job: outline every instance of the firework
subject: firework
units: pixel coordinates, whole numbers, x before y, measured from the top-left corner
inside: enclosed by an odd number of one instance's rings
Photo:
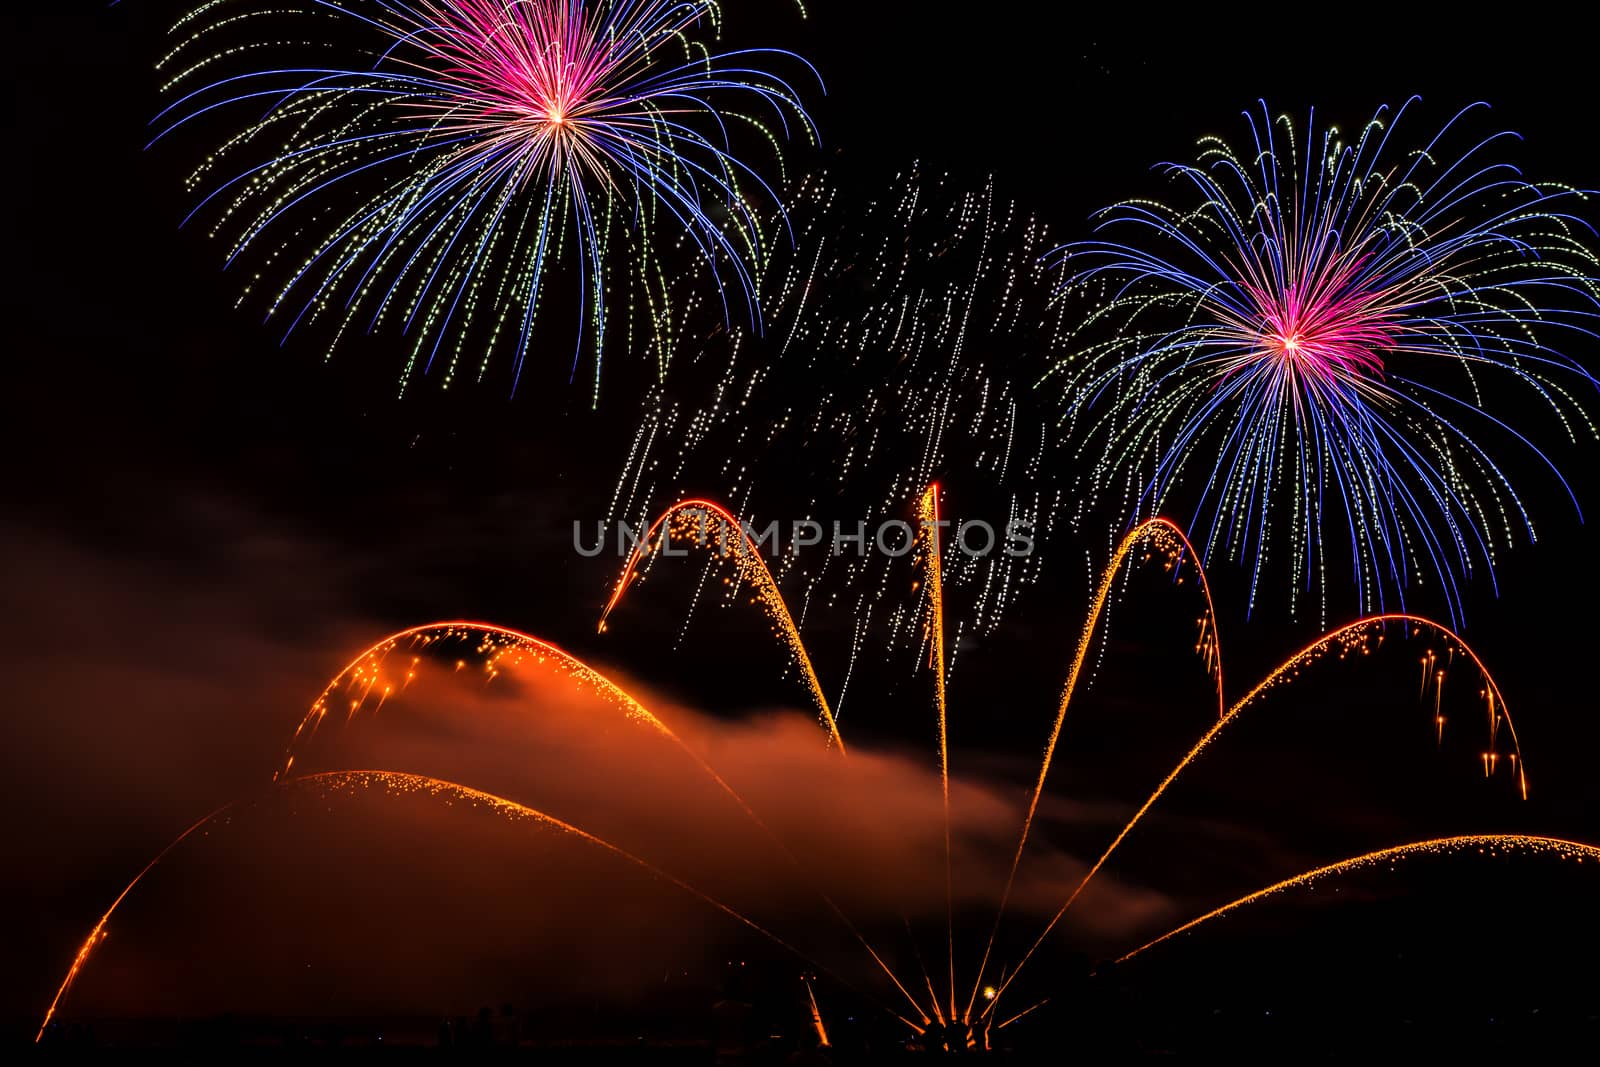
[[[689,500],[676,503],[653,522],[640,544],[634,547],[603,612],[597,628],[604,633],[609,616],[630,586],[640,577],[639,567],[650,547],[662,545],[674,537],[693,540],[699,546],[710,547],[712,543],[708,527],[716,527],[715,544],[718,555],[735,560],[739,571],[728,587],[736,592],[748,584],[755,588],[755,602],[760,605],[803,674],[810,695],[832,742],[845,751],[835,718],[799,630],[778,585],[758,549],[736,518],[723,507],[711,501]]]
[[[805,884],[812,882],[797,856],[737,790],[710,763],[640,701],[601,672],[549,642],[523,632],[485,622],[453,619],[409,628],[378,641],[351,660],[315,698],[294,733],[283,765],[274,775],[274,781],[290,782],[299,748],[309,741],[334,710],[342,711],[345,723],[362,714],[376,715],[391,696],[404,691],[415,680],[424,656],[453,665],[456,671],[470,669],[481,675],[486,684],[507,672],[531,664],[557,671],[584,693],[597,697],[626,721],[649,728],[683,755],[758,828]],[[758,590],[758,601],[766,606],[775,629],[794,633],[793,649],[809,671],[809,662],[783,601],[758,555],[741,556]],[[829,894],[812,884],[821,901],[920,1015],[920,1007],[876,948]],[[814,674],[809,675],[832,740],[843,754],[842,744]],[[680,526],[712,504],[692,501],[693,509],[675,508],[661,521],[677,520]],[[636,575],[637,555],[628,566],[606,611],[615,606]]]
[[[1516,443],[1561,479],[1540,446],[1516,427],[1518,407],[1541,410],[1570,439],[1596,430],[1583,406],[1597,382],[1567,351],[1591,342],[1600,299],[1591,228],[1577,217],[1585,192],[1525,181],[1499,154],[1510,133],[1463,141],[1469,107],[1427,141],[1405,148],[1402,118],[1410,102],[1393,115],[1383,108],[1348,141],[1336,128],[1247,113],[1251,137],[1240,150],[1213,136],[1201,140],[1198,162],[1159,167],[1182,191],[1172,204],[1130,200],[1100,213],[1097,238],[1063,248],[1068,291],[1099,304],[1086,318],[1075,354],[1054,364],[1045,379],[1059,389],[1100,491],[1117,485],[1134,500],[1134,513],[1154,514],[1181,498],[1195,501],[1192,528],[1209,559],[1220,553],[1248,564],[1253,607],[1269,560],[1283,556],[1295,598],[1309,594],[1326,613],[1330,570],[1347,543],[1359,612],[1374,612],[1418,583],[1434,582],[1453,620],[1460,620],[1461,584],[1479,564],[1492,576],[1496,553],[1519,530],[1532,540],[1534,528],[1511,476],[1495,457],[1498,444]]]
[[[715,0],[302,0],[285,6],[210,0],[175,23],[177,42],[159,64],[174,100],[158,119],[159,138],[182,126],[205,126],[214,112],[245,117],[250,125],[223,135],[188,181],[218,235],[226,236],[230,266],[250,252],[261,263],[246,289],[267,288],[268,316],[285,320],[285,335],[306,322],[331,319],[339,336],[392,324],[413,338],[400,386],[439,367],[446,386],[464,372],[481,377],[500,342],[514,350],[513,389],[554,298],[546,295],[559,268],[573,306],[561,314],[575,332],[571,374],[591,345],[597,390],[602,345],[620,294],[629,348],[663,350],[668,290],[662,249],[686,242],[707,266],[725,317],[740,310],[722,294],[741,294],[752,323],[758,320],[752,264],[762,257],[763,231],[752,197],[770,196],[766,180],[743,159],[736,145],[814,131],[792,84],[765,68],[775,59],[807,66],[791,55],[763,49],[714,55],[689,34],[719,24]],[[267,23],[283,23],[281,43],[268,43]]]
[[[1103,625],[1115,579],[1129,564],[1149,562],[1160,557],[1164,569],[1175,575],[1186,560],[1195,564],[1205,602],[1204,614],[1198,619],[1196,649],[1216,684],[1219,719],[1225,722],[1221,651],[1209,585],[1186,536],[1174,523],[1159,517],[1140,524],[1123,538],[1104,571],[1089,607],[1057,709],[1006,882],[964,1016],[969,1022],[1011,895],[1070,705],[1083,673],[1090,650]],[[1003,984],[988,1000],[987,1016],[995,1005]],[[1148,549],[1142,556],[1134,554],[1141,546]]]
[[[943,679],[948,673],[941,578],[948,554],[939,539],[940,493],[935,485],[919,496],[914,513],[922,525],[920,562],[930,611],[926,619],[943,804],[948,988],[937,989],[902,915],[927,988],[927,1001],[914,997],[891,964],[821,887],[810,885],[916,1015],[882,1009],[924,1039],[949,1048],[987,1046],[992,1032],[1030,1016],[1044,1001],[1010,1015],[996,1013],[1006,992],[1084,889],[1171,786],[1240,715],[1326,657],[1349,660],[1371,655],[1391,637],[1426,640],[1419,697],[1439,721],[1439,693],[1454,662],[1478,682],[1488,719],[1484,771],[1489,776],[1506,767],[1525,798],[1528,784],[1515,730],[1500,691],[1481,659],[1451,629],[1416,615],[1392,614],[1366,618],[1332,631],[1292,655],[1230,705],[1225,700],[1220,647],[1205,573],[1189,540],[1170,519],[1147,520],[1124,537],[1097,586],[1070,666],[1006,883],[965,1010],[958,1006],[951,880],[949,755]],[[1216,688],[1218,719],[1183,757],[1105,849],[1030,946],[992,985],[984,986],[1001,925],[1072,700],[1094,670],[1090,651],[1103,641],[1113,588],[1128,567],[1156,563],[1181,585],[1193,568],[1204,603],[1194,648]],[[289,753],[275,777],[276,788],[377,789],[391,795],[418,794],[489,810],[514,821],[528,821],[574,836],[668,882],[801,956],[801,950],[652,859],[521,804],[462,784],[406,773],[340,770],[294,774],[296,749],[325,724],[376,712],[417,678],[424,656],[459,671],[482,671],[485,683],[525,663],[549,667],[617,712],[623,720],[653,732],[679,750],[771,840],[801,879],[812,882],[796,855],[721,774],[645,706],[600,673],[557,647],[530,635],[489,624],[455,621],[417,627],[389,636],[359,654],[319,693],[292,738]],[[658,520],[642,545],[659,550],[675,538],[697,541],[736,571],[729,584],[753,588],[778,638],[804,667],[805,683],[820,708],[826,741],[844,757],[843,743],[800,635],[772,575],[730,512],[710,501],[691,500],[671,508]],[[1594,845],[1522,835],[1492,834],[1435,839],[1384,849],[1306,872],[1220,907],[1127,955],[1136,955],[1168,938],[1266,896],[1355,868],[1419,854],[1476,850],[1487,854],[1552,853],[1580,860],[1600,857]],[[72,961],[40,1030],[41,1038],[125,898],[166,855],[231,809],[231,805],[193,825],[137,874],[91,930]],[[627,561],[605,610],[610,613],[643,572],[644,546]],[[807,992],[819,1041],[827,1035],[808,979]]]
[[[806,990],[810,1008],[812,1023],[818,1039],[819,1047],[824,1048],[831,1047],[824,1022],[809,978],[803,978],[804,985]]]
[[[945,537],[952,540],[969,519],[1028,531],[1035,545],[1027,554],[951,552],[944,561],[950,649],[959,651],[965,638],[993,634],[1007,612],[1040,578],[1056,516],[1067,509],[1068,494],[1053,479],[1054,436],[1035,396],[1010,384],[1025,358],[1065,349],[1067,309],[1052,306],[1053,272],[1042,260],[1054,242],[1046,225],[989,183],[971,187],[913,168],[859,191],[830,173],[799,181],[784,208],[796,241],[775,247],[761,278],[766,333],[721,329],[718,316],[686,302],[677,309],[671,334],[681,343],[666,375],[647,398],[617,482],[608,519],[641,524],[678,500],[712,495],[739,515],[790,515],[842,535],[905,519],[935,480],[964,502]],[[897,563],[883,552],[846,550],[823,559],[823,553],[785,553],[771,564],[779,580],[794,589],[797,618],[819,603],[838,604],[855,622],[848,655],[852,668],[872,640],[906,651],[913,665],[933,662],[926,596],[909,603],[897,593],[919,562],[910,552]]]
[[[1450,629],[1420,616],[1393,614],[1358,620],[1327,633],[1289,657],[1225,711],[1178,762],[1093,863],[1026,952],[998,991],[1003,992],[1137,825],[1176,781],[1243,712],[1259,703],[1267,693],[1298,678],[1307,666],[1331,654],[1341,659],[1368,655],[1383,643],[1389,626],[1399,627],[1404,636],[1433,638],[1472,666],[1482,682],[1481,690],[1487,716],[1485,774],[1492,774],[1499,761],[1500,732],[1504,728],[1510,744],[1504,757],[1514,776],[1520,796],[1526,800],[1529,789],[1515,729],[1497,683],[1475,651]],[[1070,678],[1047,750],[1033,803],[1036,807],[1073,688]],[[1092,615],[1079,649],[1091,639],[1096,618]],[[1446,675],[1441,671],[1432,677],[1433,684],[1442,690]],[[1437,652],[1431,648],[1423,657],[1424,664],[1438,661]],[[1020,860],[1028,829],[1026,823],[1016,857]],[[1115,575],[1115,565],[1107,571],[1107,582]],[[1219,700],[1222,694],[1219,669]]]
[[[1600,846],[1551,837],[1510,834],[1464,835],[1420,841],[1377,850],[1311,870],[1281,881],[1216,908],[1123,955],[1117,962],[1125,962],[1170,939],[1242,907],[1287,890],[1309,886],[1321,879],[1420,855],[1447,855],[1460,852],[1473,852],[1484,855],[1549,855],[1580,864],[1587,860],[1600,860]]]
[[[939,487],[936,483],[927,489],[918,501],[917,514],[929,609],[928,629],[929,665],[933,674],[944,829],[946,918],[951,1019],[956,1016],[953,901],[953,881],[951,847],[948,735],[946,687],[947,679],[944,624],[945,616],[942,586],[943,556],[941,545],[939,510]]]
[[[691,895],[810,963],[804,954],[744,914],[621,847],[576,826],[521,803],[457,783],[412,773],[361,770],[323,772],[292,779],[294,788],[313,788],[328,793],[353,793],[374,788],[390,795],[420,794],[450,803],[458,802],[493,813],[509,821],[535,824],[579,839],[648,872]],[[232,801],[187,828],[133,877],[98,921],[81,946],[47,1010],[34,1041],[40,1042],[61,1004],[93,952],[106,937],[108,925],[122,903],[153,869],[199,831],[214,825],[240,806]]]
[[[1307,667],[1329,655],[1342,659],[1369,655],[1393,635],[1437,642],[1423,654],[1424,682],[1419,698],[1434,687],[1433,718],[1447,673],[1437,666],[1458,656],[1478,680],[1486,711],[1485,774],[1493,776],[1504,762],[1522,798],[1527,796],[1527,779],[1514,726],[1498,686],[1481,659],[1454,631],[1425,617],[1396,613],[1365,618],[1330,631],[1292,655],[1230,705],[1227,701],[1220,639],[1210,585],[1194,545],[1176,523],[1158,516],[1142,522],[1120,540],[1094,591],[1053,719],[1010,868],[965,1009],[958,1009],[948,843],[946,849],[947,914],[944,933],[949,959],[949,987],[938,991],[928,978],[928,1001],[915,1003],[926,1024],[929,1014],[958,1041],[974,1045],[993,1031],[1001,998],[1083,891],[1175,781],[1242,714],[1272,692],[1302,676]],[[983,987],[1072,701],[1095,667],[1090,654],[1103,639],[1116,583],[1131,566],[1158,564],[1179,585],[1192,569],[1204,605],[1196,625],[1195,651],[1214,686],[1217,719],[1114,838],[1012,968],[993,986]],[[729,588],[755,587],[754,602],[765,606],[773,632],[802,666],[807,688],[822,709],[828,707],[801,636],[775,582],[730,512],[711,501],[689,500],[664,511],[625,565],[605,611],[609,616],[646,566],[673,537],[699,546],[736,569]],[[927,613],[924,618],[930,661],[945,823],[948,829],[949,760],[944,679],[949,669],[942,636],[944,627],[938,486],[929,486],[915,502]],[[842,745],[836,719],[823,718],[830,740]],[[905,987],[875,951],[873,956],[903,994]],[[1525,838],[1492,834],[1473,841],[1516,842]],[[1031,1007],[1004,1020],[1007,1026],[1034,1011]],[[976,1011],[980,989],[987,1003]]]

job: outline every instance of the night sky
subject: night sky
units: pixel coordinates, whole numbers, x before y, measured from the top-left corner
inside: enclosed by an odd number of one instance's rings
[[[308,701],[354,650],[390,631],[437,618],[484,618],[544,636],[656,694],[753,781],[790,745],[806,703],[759,623],[713,607],[676,652],[682,588],[664,582],[614,635],[594,632],[616,563],[571,552],[571,523],[603,517],[650,370],[609,351],[598,410],[562,359],[536,360],[514,397],[502,379],[440,391],[432,380],[396,397],[403,343],[381,334],[341,348],[330,362],[315,331],[278,343],[199,228],[180,230],[190,146],[144,151],[169,5],[131,0],[109,10],[99,3],[19,5],[8,13],[10,263],[0,560],[8,604],[3,624],[6,956],[0,1011],[7,1039],[28,1038],[81,936],[130,874],[201,813],[264,787]],[[1241,133],[1239,113],[1256,101],[1357,126],[1380,104],[1423,96],[1422,128],[1481,98],[1495,107],[1485,124],[1524,135],[1515,157],[1529,176],[1595,187],[1592,59],[1585,36],[1538,10],[1425,22],[1321,8],[1289,24],[1195,8],[1169,20],[1131,4],[1090,16],[1025,6],[811,0],[805,22],[781,1],[735,2],[726,13],[728,40],[791,48],[816,63],[828,95],[809,97],[824,145],[788,154],[794,174],[826,168],[849,189],[877,189],[913,163],[958,185],[987,180],[1070,241],[1098,206],[1152,189],[1151,163],[1188,157],[1198,135]],[[1089,958],[1275,878],[1364,849],[1438,834],[1513,830],[1600,842],[1592,765],[1600,738],[1593,684],[1597,541],[1557,488],[1529,489],[1540,539],[1500,556],[1497,591],[1482,574],[1466,589],[1466,638],[1490,666],[1514,713],[1533,787],[1526,803],[1476,773],[1471,741],[1436,752],[1430,710],[1416,702],[1414,655],[1324,673],[1276,719],[1244,731],[1133,850],[1076,942]],[[535,913],[592,913],[603,864],[556,847],[557,879],[497,830],[456,823],[417,804],[414,821],[368,808],[290,834],[269,810],[247,834],[259,850],[224,843],[169,878],[89,996],[104,1015],[251,1011],[458,1014],[489,1001],[549,995],[528,972],[527,951],[567,961],[632,953],[632,969],[705,967],[732,931],[677,938],[701,913],[634,878],[604,901],[654,900],[601,948],[562,942]],[[1051,782],[1053,844],[1081,858],[1207,724],[1207,679],[1188,651],[1194,607],[1149,576],[1129,583],[1112,640]],[[951,689],[956,769],[973,798],[972,849],[983,856],[1008,834],[989,825],[1032,773],[1091,588],[1081,546],[1068,546],[994,633],[968,651]],[[1559,953],[1600,947],[1582,892],[1537,865],[1526,883],[1487,873],[1478,888],[1418,876],[1415,896],[1462,894],[1432,911],[1442,930],[1478,913],[1488,899],[1544,905],[1538,917],[1492,919],[1480,985],[1491,995],[1511,939],[1538,975],[1555,975]],[[1224,959],[1240,973],[1305,976],[1340,938],[1368,963],[1399,944],[1409,959],[1451,941],[1396,904],[1365,929],[1327,908],[1272,913],[1299,958],[1256,929],[1202,943],[1172,975]],[[915,819],[932,774],[932,727],[904,654],[868,666],[847,727],[877,752],[879,780]],[[1212,569],[1232,693],[1318,633],[1270,597],[1246,617],[1244,570],[1224,562]],[[439,741],[439,758],[583,814],[581,789],[507,755],[504,734],[477,728]],[[299,959],[261,931],[282,927],[293,946],[322,944],[316,966],[402,941],[385,971],[433,966],[432,979],[390,979],[353,994],[360,970],[289,989]],[[524,740],[551,760],[605,771],[607,742],[577,731]],[[806,624],[825,680],[842,672],[853,619],[824,612]],[[1599,445],[1553,450],[1585,510],[1600,512]],[[863,819],[819,869],[843,879],[855,850],[882,847],[883,815]],[[840,825],[873,801],[802,760]],[[383,886],[382,921],[345,931],[340,906]],[[633,825],[721,879],[741,877],[664,829]],[[590,995],[650,1003],[630,977],[573,978]],[[390,755],[416,755],[436,728],[422,713]],[[892,918],[895,891],[862,891],[860,907]],[[1594,1036],[1593,966],[1574,1009]],[[1466,964],[1441,949],[1439,969],[1405,973],[1422,985]],[[807,813],[774,794],[771,805],[802,826]],[[1572,354],[1600,368],[1600,344]],[[202,1007],[184,996],[229,988]],[[441,933],[441,909],[464,917]]]

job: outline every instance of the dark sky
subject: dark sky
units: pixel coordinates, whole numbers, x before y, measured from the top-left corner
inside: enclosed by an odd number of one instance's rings
[[[593,622],[613,572],[569,552],[570,522],[600,516],[631,431],[639,372],[619,359],[599,411],[557,374],[510,395],[499,383],[443,394],[429,384],[395,399],[396,354],[381,337],[325,360],[315,337],[279,340],[252,312],[232,310],[238,286],[202,233],[181,230],[183,154],[141,150],[159,100],[151,68],[172,5],[129,1],[110,11],[95,3],[19,5],[9,13],[7,380],[0,397],[6,492],[0,539],[8,603],[0,664],[6,695],[7,867],[3,903],[12,964],[0,993],[6,1026],[35,1017],[77,938],[125,877],[194,816],[261,783],[307,700],[353,649],[389,630],[436,617],[484,617],[538,633],[635,676],[687,706],[742,714],[801,701],[791,688],[736,685],[782,661],[745,648],[727,677],[709,677],[706,662],[597,638]],[[825,147],[791,156],[793,167],[826,165],[866,185],[914,160],[973,182],[992,174],[1002,191],[1073,236],[1092,210],[1147,182],[1150,163],[1186,156],[1197,135],[1240,130],[1237,113],[1264,95],[1275,110],[1317,109],[1349,125],[1419,92],[1433,121],[1478,98],[1494,103],[1493,125],[1520,130],[1529,175],[1600,185],[1591,143],[1594,90],[1587,39],[1538,13],[1425,21],[1319,10],[1314,29],[1190,8],[1169,21],[1133,4],[1088,17],[1068,6],[813,1],[807,22],[770,0],[727,5],[730,38],[788,46],[816,62],[829,93],[814,105]],[[1408,698],[1410,660],[1321,686],[1294,721],[1252,736],[1195,795],[1192,818],[1238,846],[1241,891],[1295,861],[1335,859],[1346,844],[1509,827],[1597,841],[1590,763],[1600,737],[1592,684],[1596,538],[1554,494],[1538,497],[1541,539],[1503,557],[1498,597],[1482,580],[1467,592],[1468,635],[1511,701],[1535,785],[1524,805],[1436,763],[1423,712]],[[1064,773],[1101,801],[1130,802],[1156,766],[1205,723],[1197,712],[1173,713],[1176,737],[1152,739],[1168,705],[1204,697],[1204,677],[1161,670],[1184,646],[1167,589],[1134,583],[1120,634],[1086,709],[1085,759]],[[984,782],[1025,778],[1080,622],[1085,584],[1078,566],[1017,608],[1015,626],[983,649],[960,736]],[[1234,687],[1312,637],[1308,624],[1268,610],[1243,618],[1238,570],[1216,572]],[[1179,819],[1133,865],[1153,887],[1166,865],[1205,865]],[[875,732],[899,754],[927,740],[900,720]],[[1594,468],[1594,445],[1560,456],[1571,474]],[[1593,478],[1574,479],[1587,509],[1600,509]],[[1145,716],[1119,733],[1120,711]],[[1388,726],[1388,711],[1424,728]]]

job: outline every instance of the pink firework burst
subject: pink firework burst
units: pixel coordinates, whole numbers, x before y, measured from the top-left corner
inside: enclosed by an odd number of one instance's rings
[[[214,150],[191,178],[191,187],[213,187],[196,211],[214,204],[231,241],[229,264],[257,245],[271,244],[267,262],[289,264],[287,280],[275,281],[268,315],[289,318],[285,336],[306,321],[335,318],[339,335],[394,323],[415,340],[402,381],[442,363],[447,385],[463,370],[467,351],[480,351],[479,377],[500,341],[515,343],[514,382],[521,376],[537,326],[558,305],[547,283],[558,265],[573,274],[571,374],[591,342],[597,387],[609,308],[618,303],[650,321],[622,316],[633,350],[652,350],[662,368],[672,352],[673,248],[681,244],[710,266],[711,293],[728,320],[738,311],[760,323],[753,272],[765,242],[758,203],[776,201],[770,182],[738,154],[739,127],[751,143],[778,145],[795,125],[814,138],[812,125],[792,85],[769,70],[773,60],[811,69],[797,57],[770,49],[711,54],[693,35],[720,18],[713,0],[310,0],[267,7],[262,0],[216,0],[177,23],[180,42],[162,63],[182,71],[170,84],[182,96],[164,112],[165,134],[209,113],[242,109],[252,123]],[[267,63],[190,90],[189,81],[279,48],[292,55],[310,47],[305,63]],[[295,31],[275,45],[261,31],[268,20],[291,19]],[[247,167],[217,183],[213,172],[246,155]],[[356,52],[343,67],[327,53],[353,46]]]

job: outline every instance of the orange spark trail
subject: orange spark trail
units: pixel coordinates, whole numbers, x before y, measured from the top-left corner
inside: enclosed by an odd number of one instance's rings
[[[1086,874],[1000,988],[1004,990],[1123,841],[1185,769],[1193,763],[1222,731],[1269,689],[1298,677],[1299,669],[1336,648],[1342,656],[1358,649],[1365,653],[1374,628],[1381,643],[1384,625],[1392,623],[1429,630],[1449,641],[1475,664],[1485,681],[1485,694],[1495,721],[1491,726],[1491,746],[1499,719],[1504,719],[1514,747],[1517,746],[1516,733],[1498,686],[1478,655],[1452,630],[1427,618],[1399,612],[1363,618],[1323,635],[1281,663],[1222,716],[1183,757],[1126,824]],[[1517,758],[1519,787],[1525,799],[1527,794],[1525,772]]]
[[[341,690],[360,689],[362,696],[353,701],[347,718],[352,717],[380,680],[386,660],[402,643],[409,642],[412,649],[425,648],[447,641],[476,640],[475,652],[488,655],[484,670],[493,678],[502,668],[519,665],[523,656],[530,656],[541,665],[551,662],[570,677],[621,710],[627,720],[649,726],[688,757],[761,828],[767,828],[741,795],[701,756],[659,718],[602,673],[553,644],[523,632],[485,622],[454,620],[416,626],[386,637],[357,656],[328,683],[293,734],[284,766],[274,774],[274,782],[285,779],[294,762],[294,747],[308,731],[313,734]],[[417,658],[413,657],[399,686],[403,687],[415,678]],[[383,691],[390,692],[396,683],[391,682]]]
[[[953,877],[952,872],[948,744],[947,739],[946,663],[942,582],[942,557],[937,483],[932,483],[920,498],[917,510],[921,534],[924,539],[923,559],[925,567],[929,608],[930,665],[934,672],[938,730],[939,757],[943,805],[949,970],[950,1018],[956,1019],[953,929]]]
[[[641,542],[635,546],[602,613],[597,629],[605,633],[609,616],[637,577],[645,553],[672,536],[693,534],[698,543],[705,544],[703,526],[690,530],[674,529],[674,522],[690,516],[715,518],[720,530],[716,543],[718,552],[738,558],[739,580],[749,579],[758,589],[758,599],[801,671],[830,738],[843,756],[847,750],[802,638],[777,584],[756,546],[735,516],[713,501],[692,498],[672,505],[652,523]],[[820,896],[915,1009],[925,1025],[929,1021],[926,1013],[879,954],[829,896],[818,889]],[[743,800],[739,799],[746,812],[785,853],[798,870],[800,863],[767,827]]]
[[[108,923],[115,911],[138,883],[170,853],[197,831],[234,807],[235,803],[231,802],[196,821],[165,847],[137,873],[118,895],[93,928],[78,951],[44,1016],[35,1038],[35,1044],[39,1043],[64,998],[78,976],[95,946],[104,940]]]
[[[644,554],[673,536],[693,536],[698,544],[706,545],[703,521],[709,516],[717,522],[720,531],[714,546],[720,553],[737,557],[741,580],[749,578],[758,589],[758,600],[799,666],[831,740],[843,755],[847,751],[802,637],[771,573],[760,555],[760,551],[737,518],[721,505],[705,499],[689,499],[671,506],[651,524],[641,542],[635,546],[601,615],[599,630],[605,632],[610,614],[636,579]],[[930,1018],[899,978],[832,899],[819,889],[819,895],[850,931],[902,995],[906,997],[926,1025]],[[801,865],[771,831],[766,831],[797,867]],[[702,524],[691,528],[681,525],[686,517],[698,518]],[[941,713],[943,705],[943,673],[938,678]],[[952,939],[950,955],[952,982],[952,1012],[954,1007]],[[940,1011],[929,981],[935,1016]],[[751,817],[766,829],[754,812],[744,805]],[[942,660],[942,625],[939,640]]]
[[[530,821],[578,838],[631,863],[686,892],[765,937],[808,963],[812,962],[803,953],[748,917],[704,892],[630,852],[576,826],[520,803],[460,784],[411,773],[367,770],[324,772],[291,780],[280,787],[318,785],[351,791],[377,785],[392,794],[421,793],[451,801],[464,801],[513,821]],[[152,869],[189,837],[238,805],[230,804],[205,817],[178,836],[130,881],[97,923],[78,952],[40,1026],[34,1042],[38,1043],[95,946],[104,939],[107,925],[118,907]],[[915,1031],[919,1028],[909,1020],[891,1012]]]
[[[513,821],[530,821],[579,838],[633,864],[687,892],[803,959],[807,957],[775,935],[739,912],[684,881],[630,852],[600,837],[530,806],[467,786],[423,775],[399,772],[361,770],[328,772],[296,779],[294,784],[322,784],[332,788],[352,791],[378,785],[394,795],[405,793],[424,793],[434,798],[465,801]]]
[[[1174,522],[1162,516],[1143,521],[1125,535],[1103,573],[1082,630],[1044,753],[1039,773],[1007,880],[964,1018],[968,1021],[984,978],[999,927],[1013,889],[1017,873],[1065,719],[1093,639],[1105,610],[1115,578],[1135,546],[1148,537],[1153,538],[1157,548],[1167,553],[1169,570],[1176,571],[1188,554],[1201,576],[1201,586],[1206,602],[1206,615],[1202,622],[1198,645],[1208,671],[1216,676],[1219,720],[1225,718],[1220,647],[1210,590],[1198,557],[1185,534]],[[995,1000],[991,1000],[984,1014],[993,1009]]]
[[[1050,998],[1046,998],[1001,1023],[995,1029],[1002,1029],[1018,1021],[1048,1003]]]
[[[350,703],[346,719],[355,715],[383,677],[382,672],[390,656],[405,643],[413,650],[430,648],[446,641],[474,641],[477,654],[488,656],[484,668],[491,678],[504,668],[520,665],[522,656],[530,656],[541,665],[552,663],[580,684],[620,709],[627,720],[647,725],[673,744],[721,789],[803,875],[799,860],[742,796],[698,753],[639,701],[599,671],[551,643],[521,631],[479,621],[452,620],[413,627],[388,636],[358,655],[327,684],[295,731],[284,766],[274,776],[275,781],[285,779],[294,762],[294,746],[306,733],[314,733],[340,693],[355,690],[362,694]],[[885,961],[829,895],[818,888],[818,895],[927,1023],[926,1015]],[[404,686],[415,678],[417,658],[412,657],[402,678],[389,681],[382,693]]]
[[[1288,889],[1309,885],[1318,878],[1342,874],[1358,868],[1421,853],[1446,853],[1475,848],[1480,852],[1494,853],[1498,849],[1528,853],[1553,853],[1564,859],[1572,858],[1581,864],[1585,859],[1600,860],[1600,846],[1557,838],[1508,834],[1466,835],[1420,841],[1379,850],[1314,869],[1277,883],[1216,908],[1124,955],[1117,962],[1125,962],[1163,942],[1241,907]]]
[[[819,1039],[819,1047],[827,1049],[831,1046],[820,1010],[809,978],[803,977],[809,1000],[813,1025]]]
[[[292,736],[285,763],[274,776],[274,781],[286,776],[294,761],[296,744],[314,734],[342,692],[360,691],[345,710],[347,719],[358,713],[379,683],[385,681],[383,672],[390,656],[405,643],[411,650],[425,649],[447,641],[476,641],[474,652],[486,656],[485,671],[493,678],[502,667],[520,665],[522,656],[530,656],[541,665],[550,662],[578,682],[621,710],[626,718],[650,726],[682,748],[715,778],[715,772],[692,752],[662,721],[606,676],[555,645],[527,633],[482,621],[450,620],[416,626],[391,634],[363,651],[334,676],[312,704]],[[382,693],[391,693],[396,686],[403,688],[414,679],[417,657],[412,658],[402,677],[388,680]]]
[[[694,531],[681,527],[674,529],[674,522],[690,512],[715,519],[721,528],[717,543],[717,550],[725,556],[735,556],[739,565],[739,581],[750,580],[757,590],[757,599],[801,671],[832,742],[844,753],[844,745],[833,714],[796,625],[773,576],[761,557],[759,549],[737,518],[718,503],[702,499],[689,499],[672,505],[650,526],[641,543],[635,546],[602,613],[599,630],[605,632],[608,618],[638,574],[638,567],[645,553],[657,544],[657,535],[665,527],[661,545],[676,534],[686,536],[692,531],[703,545],[703,528]]]

